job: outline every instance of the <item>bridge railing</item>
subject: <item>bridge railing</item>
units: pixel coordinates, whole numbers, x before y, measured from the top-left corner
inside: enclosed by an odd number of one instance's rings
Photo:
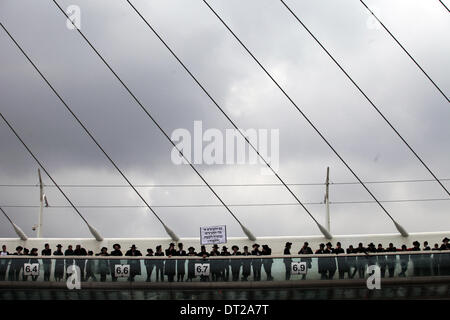
[[[0,281],[48,281],[52,282],[65,281],[71,275],[77,276],[82,281],[103,281],[107,282],[116,281],[120,282],[129,281],[145,282],[166,281],[174,282],[183,281],[279,281],[286,280],[353,279],[364,278],[368,276],[367,266],[379,266],[380,276],[386,278],[404,277],[435,276],[450,276],[450,251],[408,251],[402,252],[343,254],[248,256],[211,256],[206,258],[195,256],[152,257],[104,256],[0,256]]]

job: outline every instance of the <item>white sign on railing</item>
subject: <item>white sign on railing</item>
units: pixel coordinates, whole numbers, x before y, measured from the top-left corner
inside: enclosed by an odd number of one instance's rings
[[[210,265],[209,263],[205,264],[201,264],[199,263],[194,265],[195,269],[195,276],[209,276],[210,272]]]
[[[127,264],[127,265],[116,264],[114,267],[115,277],[128,277],[130,272],[130,265]]]
[[[291,274],[296,275],[303,274],[307,274],[307,267],[306,262],[292,262],[291,265]]]
[[[220,225],[222,226],[218,226],[202,227],[200,229],[200,235],[201,243],[202,245],[215,244],[219,244],[226,243],[227,241],[226,226],[224,225]]]
[[[26,276],[39,276],[39,271],[40,267],[39,263],[25,263],[24,266],[23,271],[23,275]]]

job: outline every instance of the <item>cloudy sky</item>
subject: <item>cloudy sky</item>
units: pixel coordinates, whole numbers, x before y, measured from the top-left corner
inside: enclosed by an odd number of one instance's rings
[[[431,179],[430,175],[346,77],[278,0],[210,0],[210,4],[255,55],[361,178],[365,181]],[[52,1],[1,0],[0,20],[130,180],[137,185],[203,184],[189,166],[171,162],[171,145],[77,32],[66,27],[66,19]],[[201,0],[133,0],[134,4],[239,127],[245,129],[279,129],[279,174],[288,183],[323,183],[328,165],[333,183],[357,181],[274,84]],[[375,103],[440,179],[450,178],[450,105],[391,38],[373,20],[358,0],[288,1],[288,4]],[[77,5],[81,10],[81,30],[169,135],[176,129],[183,128],[193,133],[194,121],[202,121],[203,128],[224,131],[233,127],[128,4],[121,0],[58,0],[62,8]],[[59,185],[127,185],[124,180],[76,122],[2,29],[0,32],[0,110],[42,162]],[[448,96],[450,92],[450,13],[436,0],[366,0],[368,4]],[[89,222],[106,237],[166,237],[165,231],[147,208],[85,208],[95,206],[143,206],[142,200],[128,187],[64,187],[65,191]],[[37,165],[6,125],[0,121],[0,204],[29,236],[37,236],[30,228],[37,222],[39,199]],[[367,184],[379,200],[418,199],[444,199],[440,201],[388,202],[383,205],[409,232],[450,231],[450,198],[436,182],[412,183]],[[317,227],[300,206],[229,207],[256,236],[301,235],[319,234]],[[155,211],[181,237],[198,237],[199,226],[228,225],[228,236],[242,236],[242,230],[224,207],[180,207],[156,207]],[[378,205],[372,203],[331,204],[331,230],[333,234],[396,233],[395,227]],[[51,207],[44,210],[44,237],[90,237],[89,231],[72,208],[51,208],[69,205],[55,187],[47,186],[46,193]],[[207,187],[140,187],[139,191],[152,206],[220,204]],[[242,184],[279,183],[275,177],[261,174],[261,165],[203,165],[196,166],[210,184]],[[214,187],[226,204],[294,203],[292,196],[281,186],[231,187]],[[331,185],[330,201],[371,201],[370,195],[359,185]],[[300,200],[307,203],[324,201],[324,185],[292,186]],[[308,209],[323,224],[325,219],[324,204],[309,204]],[[0,216],[0,237],[16,236],[6,219]],[[50,179],[44,175],[44,183],[51,185]],[[449,180],[442,182],[450,189]]]

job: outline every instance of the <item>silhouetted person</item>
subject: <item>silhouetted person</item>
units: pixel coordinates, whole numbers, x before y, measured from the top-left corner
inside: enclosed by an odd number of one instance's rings
[[[425,276],[431,276],[432,272],[432,260],[431,249],[427,241],[424,241],[423,251],[427,252],[428,254],[422,256],[422,275]]]
[[[165,260],[165,269],[164,274],[167,275],[168,279],[169,282],[173,282],[176,270],[176,261],[172,259],[171,258],[171,257],[176,256],[175,244],[170,242],[169,247],[169,248],[165,250],[165,255],[170,258]]]
[[[358,271],[357,264],[356,256],[348,256],[346,257],[346,261],[348,268],[348,274],[350,279],[353,279],[357,271]],[[354,249],[353,245],[349,245],[349,246],[346,250],[346,254],[354,254],[358,252],[356,251],[358,250]]]
[[[333,257],[328,257],[327,256],[326,261],[327,279],[333,279],[335,273],[337,268],[336,263],[336,259]],[[333,254],[335,253],[335,249],[332,248],[332,246],[331,242],[328,242],[324,251],[325,254]]]
[[[186,268],[185,267],[186,260],[182,259],[179,260],[178,259],[176,264],[177,270],[177,282],[182,282],[184,281],[185,271]],[[185,250],[183,250],[183,245],[184,244],[180,243],[178,245],[178,250],[176,251],[176,255],[179,257],[187,256],[187,254]]]
[[[338,269],[339,279],[344,279],[345,273],[348,272],[348,267],[347,262],[345,257],[341,257],[337,256],[337,265]],[[337,242],[336,244],[336,248],[335,248],[333,253],[334,253],[337,255],[341,254],[345,254],[345,250],[342,247],[340,242]]]
[[[322,258],[318,257],[318,272],[321,276],[321,278],[322,280],[327,279],[327,262],[325,258]],[[322,242],[319,246],[319,249],[315,251],[315,254],[324,254],[325,252],[325,246]]]
[[[212,281],[219,281],[221,277],[221,261],[216,259],[211,259],[210,264],[211,277]],[[217,244],[214,244],[210,253],[211,258],[212,257],[219,257],[221,252],[217,249],[219,248]]]
[[[6,274],[9,262],[10,259],[5,258],[1,258],[3,259],[0,259],[0,281],[2,281],[6,280]],[[0,256],[5,257],[6,257],[9,255],[9,251],[8,253],[7,249],[6,245],[2,245],[2,251],[0,252]]]
[[[26,259],[19,259],[20,263],[20,269],[23,269],[23,264],[25,263],[29,263],[30,261],[30,259],[28,258]],[[23,256],[29,256],[29,249],[25,248],[23,250]],[[23,281],[27,281],[28,277],[23,271],[22,275],[22,279]]]
[[[157,281],[161,280],[161,282],[164,282],[164,260],[162,259],[160,260],[155,260],[156,282]],[[161,257],[165,255],[164,254],[162,250],[162,246],[160,245],[159,245],[156,247],[156,251],[154,255],[157,256]]]
[[[261,279],[261,272],[262,262],[260,258],[253,258],[252,261],[253,277],[254,281],[260,281]],[[261,252],[259,249],[259,244],[253,244],[252,248],[254,249],[251,252],[252,256],[261,256],[262,253]]]
[[[65,268],[65,263],[64,259],[55,259],[54,279],[58,282],[62,280],[64,276]],[[53,252],[53,255],[56,256],[63,256],[64,254],[62,251],[62,246],[63,245],[59,244],[55,247],[57,247],[56,251]]]
[[[395,269],[396,267],[397,255],[391,254],[393,255],[387,255],[386,261],[387,259],[387,265],[389,276],[390,278],[394,277]],[[394,247],[393,243],[389,243],[389,246],[386,250],[386,252],[396,252],[398,251],[396,247]]]
[[[195,266],[196,260],[192,259],[189,259],[188,262],[188,274],[186,282],[187,281],[191,281],[192,283],[192,279],[196,278],[195,273]],[[187,256],[189,257],[193,257],[197,256],[197,254],[194,247],[189,247],[188,250]]]
[[[29,254],[30,256],[34,256],[34,257],[38,256],[38,249],[36,248],[32,248]],[[32,264],[39,263],[38,259],[34,258],[31,258],[28,262]],[[32,281],[36,281],[38,277],[39,276],[33,275],[31,276],[32,280]]]
[[[239,280],[240,268],[241,268],[242,262],[240,259],[232,259],[230,260],[232,276],[232,281],[237,281]],[[236,256],[236,257],[241,255],[241,252],[239,251],[239,247],[235,245],[233,245],[232,248],[231,256]]]
[[[97,279],[94,273],[95,265],[95,260],[91,259],[87,259],[86,262],[86,272],[85,281],[88,281],[91,277],[93,281],[97,281]],[[87,255],[92,257],[93,255],[93,251],[88,251]]]
[[[412,255],[411,256],[411,260],[413,263],[413,276],[421,276],[422,274],[422,255],[420,254],[414,254]],[[414,241],[413,244],[413,248],[410,250],[416,252],[418,251],[421,251],[420,247],[420,243],[418,241]]]
[[[70,245],[69,244],[68,249],[65,250],[64,255],[65,256],[72,256],[74,255],[74,251],[72,245]],[[72,259],[65,259],[65,271],[67,271],[68,267],[74,264],[74,260]],[[69,276],[70,275],[66,273],[66,280]]]
[[[273,259],[271,258],[264,258],[266,259],[262,259],[263,263],[264,270],[267,276],[267,280],[269,281],[273,280],[272,273],[271,274],[272,270]],[[270,256],[272,253],[272,249],[267,245],[263,245],[262,248],[262,255],[265,256]]]
[[[308,255],[313,254],[312,250],[309,246],[308,242],[304,242],[304,243],[303,247],[299,250],[298,254],[301,255],[303,254]],[[300,262],[305,262],[306,264],[307,269],[311,269],[312,267],[312,258],[308,258],[301,258]],[[306,274],[303,274],[302,277],[303,280],[306,279]]]
[[[228,259],[224,259],[222,260],[221,261],[221,276],[223,281],[227,281],[229,280],[230,266],[230,260]],[[226,246],[223,246],[222,249],[221,256],[223,257],[227,257],[231,255],[231,254]]]
[[[155,266],[154,260],[148,259],[144,261],[144,262],[146,269],[147,279],[146,277],[146,282],[151,282],[151,277],[153,269]],[[150,249],[147,249],[147,253],[146,256],[149,257],[153,257],[154,253],[152,249],[148,248]]]
[[[117,259],[113,259],[109,261],[109,262],[111,273],[112,281],[115,282],[117,281],[117,277],[115,275],[115,265],[120,265],[121,263],[121,261]],[[119,256],[123,256],[123,253],[122,253],[120,244],[117,244],[117,243],[113,245],[113,251],[111,251],[110,256],[118,257]]]
[[[128,263],[130,266],[130,274],[128,280],[132,282],[133,282],[136,275],[140,275],[141,273],[141,264],[139,259],[130,259],[129,258]],[[139,257],[142,256],[141,252],[137,249],[136,245],[133,244],[127,252],[126,252],[125,256],[135,257]]]
[[[433,275],[435,276],[440,275],[439,266],[440,258],[440,254],[434,254],[433,252],[432,263],[432,267]],[[433,248],[432,251],[440,251],[439,245],[436,243]]]
[[[248,281],[248,277],[250,276],[251,272],[251,260],[249,259],[243,259],[242,262],[242,281]],[[251,254],[248,249],[248,246],[244,246],[243,249],[242,256],[251,256]]]
[[[387,260],[385,255],[382,255],[386,250],[383,248],[382,244],[378,244],[377,253],[379,254],[381,254],[377,256],[377,261],[378,265],[380,268],[380,273],[382,278],[384,278],[386,273]]]
[[[401,271],[399,274],[400,277],[404,277],[406,276],[406,272],[408,268],[408,264],[409,262],[410,256],[406,254],[401,254],[400,257]],[[406,245],[402,245],[400,252],[406,252],[408,251]]]
[[[11,259],[10,270],[9,268],[8,277],[9,281],[19,281],[19,277],[20,271],[23,266],[23,261],[20,261],[23,259]],[[22,253],[23,247],[21,246],[17,246],[16,248],[16,252],[13,253],[14,256],[21,256],[24,254]]]
[[[199,263],[204,263],[208,261],[209,260],[205,260],[211,255],[206,251],[206,248],[203,244],[201,247],[201,250],[197,255],[202,258],[202,261],[199,261]],[[200,281],[205,282],[205,281],[209,281],[209,276],[203,275],[200,276]],[[210,262],[210,273],[212,276],[212,265]]]
[[[450,275],[450,251],[449,253],[450,247],[449,240],[446,236],[443,240],[443,244],[441,245],[440,250],[445,253],[440,254],[440,261],[439,263],[440,275]]]
[[[285,265],[285,280],[290,280],[291,276],[291,268],[292,258],[285,258],[284,257],[283,262]],[[292,243],[290,242],[286,242],[283,255],[291,255],[291,251],[290,253]]]
[[[359,278],[363,278],[365,277],[365,273],[368,261],[366,254],[367,254],[367,250],[363,245],[362,243],[359,243],[357,248],[356,249],[357,253],[361,254],[361,253],[365,255],[359,256],[357,258],[357,262],[358,272]]]
[[[104,259],[99,259],[98,262],[98,272],[100,275],[100,281],[105,283],[107,274],[109,274],[111,269],[110,264],[110,260]],[[108,254],[107,249],[106,247],[102,247],[100,253],[96,254],[96,256],[105,257],[109,256],[111,254]]]
[[[80,269],[81,277],[81,281],[84,281],[85,267],[86,260],[84,259],[77,259],[76,258],[75,263]],[[86,249],[82,248],[81,245],[76,245],[76,248],[73,253],[74,256],[86,256],[87,254],[87,253]]]
[[[50,281],[51,267],[52,261],[49,257],[49,259],[42,259],[44,271],[44,281]],[[48,243],[47,242],[44,246],[44,248],[41,253],[42,256],[51,256],[52,254],[52,252]]]

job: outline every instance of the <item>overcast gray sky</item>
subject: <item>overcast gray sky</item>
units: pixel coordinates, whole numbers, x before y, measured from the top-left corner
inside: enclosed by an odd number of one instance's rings
[[[211,0],[210,3],[363,180],[430,179],[430,175],[345,76],[278,0]],[[51,1],[1,0],[0,20],[11,33],[132,182],[136,184],[202,184],[189,166],[171,163],[172,147],[77,32],[66,27],[66,19]],[[201,0],[133,0],[136,6],[240,128],[280,129],[280,176],[288,183],[319,183],[325,180],[326,166],[331,168],[331,182],[356,181],[352,175]],[[424,160],[439,178],[450,178],[450,105],[383,29],[377,27],[358,0],[288,1],[288,4],[349,73]],[[201,120],[204,128],[230,129],[231,125],[124,0],[59,0],[60,6],[78,5],[81,10],[81,30],[170,135],[178,127],[193,132],[194,120]],[[4,32],[0,29],[0,109],[59,184],[126,184]],[[437,0],[366,0],[368,4],[448,96],[450,92],[450,15]],[[300,206],[232,207],[233,211],[256,236],[312,235],[320,232]],[[106,237],[166,237],[163,228],[147,209],[84,209],[80,212]],[[395,227],[376,204],[336,204],[331,206],[332,234],[347,234],[396,232]],[[386,209],[410,232],[450,230],[450,201],[385,203]],[[224,208],[157,208],[158,215],[180,236],[198,236],[200,226],[227,224],[229,236],[242,236],[242,230]],[[0,123],[0,184],[37,184],[37,165],[4,123]],[[278,183],[277,178],[260,174],[261,165],[198,165],[199,169],[209,183],[217,184]],[[128,188],[64,188],[76,205],[142,205],[140,199]],[[207,188],[138,188],[152,205],[219,204]],[[216,191],[229,204],[296,202],[283,187],[216,187]],[[367,185],[380,200],[449,198],[436,182]],[[44,237],[91,237],[88,231],[73,209],[49,208],[45,210]],[[0,206],[39,205],[39,188],[0,187]],[[332,185],[330,201],[362,201],[372,199],[360,185]],[[6,208],[13,219],[30,236],[36,236],[31,227],[37,222],[38,208]],[[323,202],[324,186],[297,186],[292,188],[303,202]],[[46,192],[50,205],[68,205],[57,189],[48,187]],[[16,236],[6,219],[0,216],[0,237]],[[308,204],[308,209],[323,224],[325,217],[325,206]]]

